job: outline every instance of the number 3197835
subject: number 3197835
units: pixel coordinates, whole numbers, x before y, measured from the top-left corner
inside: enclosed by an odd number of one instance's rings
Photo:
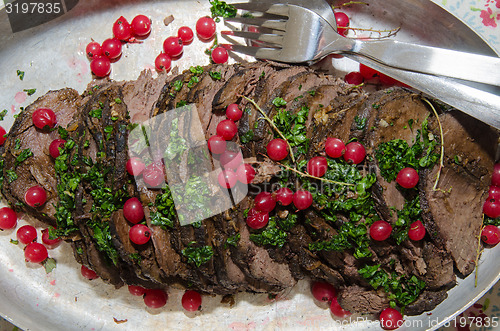
[[[6,3],[5,8],[8,15],[12,13],[17,14],[59,14],[62,10],[60,2],[53,3],[49,2],[45,3],[41,2],[32,2],[28,3]]]

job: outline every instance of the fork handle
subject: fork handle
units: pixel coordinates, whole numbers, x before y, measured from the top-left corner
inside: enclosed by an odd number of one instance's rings
[[[500,86],[500,58],[457,51],[390,40],[381,40],[369,41],[353,40],[352,47],[347,52],[358,54],[391,67],[417,72],[461,79],[465,80],[493,85]]]

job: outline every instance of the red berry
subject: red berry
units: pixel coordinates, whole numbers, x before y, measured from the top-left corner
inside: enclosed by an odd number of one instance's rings
[[[293,202],[295,206],[298,210],[304,210],[308,208],[312,205],[313,199],[312,195],[309,191],[303,190],[299,190],[297,191],[296,191],[293,197]]]
[[[399,85],[400,83],[399,81],[393,78],[382,73],[379,73],[379,79],[382,84],[391,86],[394,85]]]
[[[483,213],[487,215],[487,216],[495,219],[496,218],[500,217],[500,200],[499,200],[492,198],[488,198],[484,204],[483,207]]]
[[[1,126],[0,127],[0,146],[1,146],[5,143],[6,139],[6,135],[7,133],[5,129]]]
[[[200,309],[202,301],[202,297],[201,296],[198,292],[192,290],[188,290],[183,294],[182,301],[182,305],[185,310],[190,311],[196,311]]]
[[[115,38],[109,38],[111,39],[106,39],[102,44],[102,49],[104,56],[111,60],[118,58],[122,53],[122,46],[121,41]]]
[[[37,240],[37,233],[36,228],[30,225],[24,225],[17,230],[16,234],[17,240],[23,244],[28,244]]]
[[[57,123],[56,116],[53,110],[48,108],[39,108],[33,112],[32,117],[33,123],[37,128],[41,129],[45,129],[46,127],[51,128],[55,127],[56,123]]]
[[[403,325],[404,321],[403,322],[403,317],[400,312],[395,309],[391,308],[385,308],[380,314],[380,321],[381,327],[385,330],[394,330],[398,328]]]
[[[491,184],[495,186],[499,186],[500,188],[500,163],[496,163],[498,164],[495,164],[492,174]]]
[[[145,168],[145,165],[140,158],[136,157],[132,157],[127,161],[126,165],[126,169],[129,174],[133,176],[138,176],[142,174]]]
[[[267,150],[267,154],[271,160],[276,161],[280,161],[284,159],[288,156],[288,146],[285,140],[281,139],[277,138],[279,139],[274,139],[269,142],[266,149]]]
[[[150,230],[146,225],[140,224],[135,224],[129,231],[129,237],[132,242],[138,245],[142,245],[146,243],[150,240],[151,235],[151,231]]]
[[[221,154],[220,159],[219,161],[223,168],[228,169],[236,170],[243,162],[243,157],[241,153],[242,152],[236,152],[227,150]]]
[[[168,299],[168,296],[166,292],[160,289],[148,289],[145,293],[144,298],[144,302],[147,307],[152,308],[159,308],[164,307]]]
[[[260,212],[264,213],[268,213],[275,209],[275,205],[276,207],[276,202],[271,193],[267,192],[260,192],[255,198],[255,209]]]
[[[340,318],[344,318],[350,316],[352,313],[347,310],[343,309],[338,302],[338,301],[337,297],[334,297],[331,302],[330,309],[333,315]]]
[[[383,241],[389,238],[390,235],[392,231],[392,226],[387,222],[380,220],[375,222],[371,225],[369,230],[371,238],[374,240],[379,241]]]
[[[364,147],[361,143],[357,142],[352,142],[346,145],[346,151],[343,156],[345,160],[349,163],[357,164],[361,163],[365,159],[366,153],[366,151]]]
[[[102,57],[98,57],[94,58],[90,64],[90,66],[92,73],[98,77],[105,77],[109,75],[111,71],[111,65],[110,61],[107,57],[101,56]]]
[[[171,63],[172,61],[170,57],[166,54],[165,53],[161,53],[156,57],[155,62],[155,66],[158,71],[163,71],[167,72],[170,71],[171,67]]]
[[[212,18],[208,17],[201,17],[197,22],[196,27],[196,31],[199,38],[204,41],[207,41],[213,38],[215,34],[216,29],[216,25],[214,20]]]
[[[126,219],[130,222],[136,224],[140,222],[144,217],[144,212],[142,204],[137,197],[133,197],[133,198],[128,199],[125,203],[123,207],[123,214]]]
[[[239,181],[244,184],[250,184],[253,180],[255,178],[256,172],[254,168],[249,164],[244,163],[240,165],[237,169],[236,174],[238,181]]]
[[[17,216],[16,212],[12,209],[7,207],[3,207],[1,208],[0,209],[0,229],[5,230],[11,229],[16,227],[17,225]]]
[[[237,133],[238,129],[236,124],[231,120],[227,119],[222,121],[218,124],[216,129],[217,135],[222,137],[226,140],[232,140]]]
[[[331,302],[336,296],[336,289],[331,284],[324,282],[314,282],[311,290],[313,295],[316,300],[327,302]]]
[[[165,175],[164,176],[163,168],[161,167],[156,163],[152,163],[145,168],[142,174],[145,184],[150,188],[156,188],[163,184]]]
[[[91,269],[86,267],[87,266],[82,265],[80,270],[83,277],[89,280],[93,280],[99,278],[99,277],[96,273],[96,272]]]
[[[319,156],[313,158],[308,161],[307,166],[307,172],[311,175],[315,177],[321,177],[325,175],[328,168],[328,164],[326,158],[324,157]]]
[[[337,32],[342,35],[347,35],[348,31],[348,29],[346,29],[349,25],[350,21],[348,17],[345,13],[341,12],[335,12],[335,16],[337,25]]]
[[[138,15],[132,20],[131,24],[131,28],[134,35],[139,37],[143,37],[147,35],[151,32],[151,21],[147,16],[143,15]]]
[[[240,120],[243,115],[243,111],[238,108],[240,107],[236,104],[230,104],[226,109],[226,117],[231,120],[235,122],[239,120]]]
[[[487,244],[492,245],[497,245],[500,241],[500,229],[496,226],[492,225],[488,225],[483,228],[481,235],[481,239]]]
[[[490,186],[489,191],[488,200],[490,199],[494,199],[498,201],[500,201],[500,187],[491,185],[493,186]]]
[[[86,53],[89,59],[92,59],[97,56],[101,56],[102,54],[102,49],[100,44],[94,41],[91,41],[86,47]]]
[[[209,138],[208,143],[208,147],[210,151],[214,154],[221,154],[225,152],[227,144],[226,141],[223,137],[219,136],[213,136]]]
[[[56,139],[52,141],[49,147],[49,153],[54,159],[58,157],[59,157],[60,153],[59,147],[64,147],[64,145],[66,142],[66,140],[62,139]]]
[[[359,85],[363,83],[364,82],[364,78],[362,74],[359,72],[350,72],[345,76],[345,80],[348,84]]]
[[[112,29],[114,37],[120,40],[124,41],[128,41],[132,35],[132,27],[130,23],[122,16],[118,18],[118,19],[113,25]]]
[[[279,188],[275,193],[277,202],[280,202],[283,206],[287,206],[289,205],[293,202],[293,198],[294,194],[292,190],[288,188]]]
[[[45,204],[47,196],[45,190],[40,186],[37,185],[32,187],[27,190],[24,197],[25,201],[29,206],[34,207],[39,207]]]
[[[360,65],[360,72],[364,78],[364,79],[369,80],[373,78],[378,77],[379,73],[379,72],[365,65],[361,64]]]
[[[128,285],[128,287],[129,293],[135,296],[142,296],[146,293],[146,289],[144,287],[140,286],[132,285]]]
[[[186,26],[185,26],[178,28],[178,36],[182,41],[184,45],[188,45],[189,44],[193,41],[194,37],[194,34],[192,29]]]
[[[414,241],[418,241],[422,240],[425,236],[426,232],[426,230],[424,226],[420,220],[417,220],[411,224],[408,233],[409,238]]]
[[[237,177],[234,171],[230,169],[228,169],[220,172],[218,176],[218,181],[220,186],[228,189],[232,188],[236,185],[237,181]]]
[[[403,169],[397,174],[396,181],[402,187],[407,189],[414,188],[417,184],[419,180],[419,176],[417,171],[412,168],[408,167]]]
[[[40,263],[47,259],[48,255],[48,252],[46,247],[42,244],[34,242],[27,244],[24,251],[24,255],[27,262],[38,263]]]
[[[49,249],[53,249],[59,246],[61,242],[61,239],[59,238],[54,239],[50,239],[49,233],[49,229],[43,229],[42,232],[42,243]]]
[[[166,38],[163,44],[163,48],[165,53],[166,54],[172,58],[175,58],[180,56],[183,52],[183,45],[182,40],[178,37],[171,36],[171,37]]]
[[[214,63],[219,64],[225,63],[229,60],[228,59],[229,56],[227,51],[224,47],[220,46],[217,46],[212,52],[211,57]]]
[[[326,142],[325,143],[325,151],[328,156],[332,158],[338,158],[345,154],[346,149],[345,145],[343,141],[337,138],[327,138]]]
[[[264,227],[268,224],[269,220],[269,214],[267,213],[263,213],[258,211],[254,208],[253,208],[249,210],[248,217],[247,216],[246,222],[249,227],[253,229],[260,229]]]

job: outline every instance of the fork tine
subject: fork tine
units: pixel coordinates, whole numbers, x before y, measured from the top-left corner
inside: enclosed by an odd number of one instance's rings
[[[252,32],[238,31],[222,31],[221,34],[226,35],[232,36],[239,37],[251,40],[264,42],[273,44],[278,45],[282,45],[283,43],[283,37],[282,35],[272,34],[268,34]]]
[[[252,3],[247,2],[245,3],[238,3],[232,4],[236,9],[245,10],[251,12],[259,12],[283,16],[288,16],[288,6],[284,4],[266,3],[259,2],[261,3],[254,2]]]
[[[259,47],[245,46],[233,44],[220,44],[225,48],[231,51],[237,52],[257,58],[267,59],[272,60],[279,60],[280,50],[275,48]]]
[[[262,27],[283,31],[285,31],[287,21],[285,20],[274,20],[263,18],[255,18],[239,17],[235,17],[233,18],[224,18],[225,23],[226,22],[239,23],[246,25],[260,26]]]

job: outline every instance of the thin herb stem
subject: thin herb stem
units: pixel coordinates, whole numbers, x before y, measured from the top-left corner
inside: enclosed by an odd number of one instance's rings
[[[441,142],[440,143],[440,162],[439,167],[434,186],[433,187],[433,191],[440,191],[445,192],[442,190],[437,188],[442,170],[444,167],[444,135],[442,125],[437,112],[435,108],[430,101],[425,98],[423,98],[423,102],[424,100],[431,108],[436,117],[439,126]]]
[[[294,172],[302,176],[318,180],[334,184],[345,186],[356,186],[353,184],[335,181],[310,175],[306,173],[300,171],[296,169],[280,163],[278,161],[278,164],[286,169]]]
[[[343,29],[353,30],[354,32],[359,31],[364,32],[379,33],[379,38],[369,37],[369,39],[376,39],[387,38],[391,37],[395,35],[400,31],[401,27],[396,28],[392,29],[378,30],[370,28],[362,28],[350,27],[346,27]],[[387,35],[382,37],[382,33],[387,33]]]
[[[344,3],[339,6],[332,6],[333,9],[340,9],[340,8],[355,4],[359,4],[368,6],[369,4],[365,2],[357,1],[350,1],[345,3]]]
[[[245,96],[241,95],[238,96],[242,97],[248,101],[261,113],[263,117],[279,135],[287,144],[288,148],[289,149],[292,162],[294,165],[296,162],[295,157],[291,146],[288,140],[283,134],[276,126],[274,123],[257,104],[255,101]]]

